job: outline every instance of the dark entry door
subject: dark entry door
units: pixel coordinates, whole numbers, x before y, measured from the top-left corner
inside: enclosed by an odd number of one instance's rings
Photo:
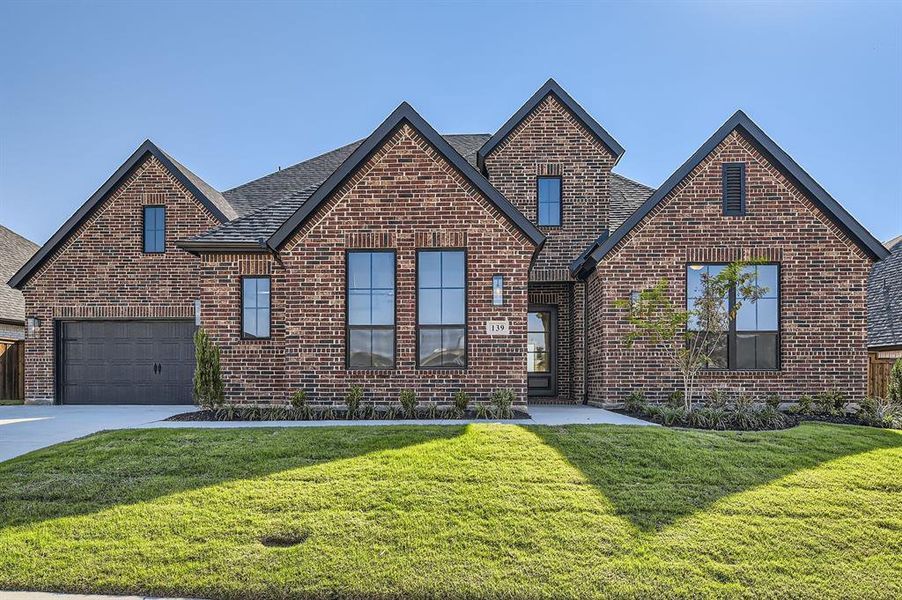
[[[532,397],[548,397],[557,395],[557,370],[556,366],[557,328],[557,312],[556,307],[548,305],[530,305],[528,314],[527,331],[528,335],[527,350],[528,394]]]
[[[62,402],[66,404],[191,404],[194,363],[193,333],[195,324],[191,321],[79,321],[60,323],[60,388]]]

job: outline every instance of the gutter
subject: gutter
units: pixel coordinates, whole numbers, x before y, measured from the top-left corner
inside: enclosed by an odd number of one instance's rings
[[[250,242],[213,242],[184,240],[176,242],[176,246],[194,255],[198,255],[202,253],[268,253],[272,251],[264,241]]]

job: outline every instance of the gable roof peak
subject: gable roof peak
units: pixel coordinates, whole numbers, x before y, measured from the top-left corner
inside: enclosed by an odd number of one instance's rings
[[[580,105],[552,78],[549,78],[502,126],[480,149],[477,154],[477,161],[479,168],[484,170],[484,162],[486,157],[529,115],[551,94],[567,108],[570,112],[586,129],[614,155],[616,164],[625,151],[623,147]]]
[[[395,131],[401,125],[406,122],[422,136],[463,176],[493,204],[540,249],[544,245],[545,235],[490,184],[488,180],[459,153],[407,102],[402,102],[351,154],[280,227],[267,239],[267,245],[275,251],[314,213],[319,206],[369,159]]]
[[[623,239],[736,129],[740,128],[764,156],[770,161],[872,259],[879,260],[886,257],[890,252],[877,240],[753,121],[741,110],[737,110],[726,122],[630,216],[604,243],[596,246],[587,256],[582,256],[571,263],[571,272],[575,275],[586,276],[591,273],[597,263]]]

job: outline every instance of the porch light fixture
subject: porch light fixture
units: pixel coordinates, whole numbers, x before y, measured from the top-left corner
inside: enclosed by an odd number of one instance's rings
[[[26,332],[29,337],[34,336],[41,323],[40,319],[32,316],[26,318]]]
[[[503,275],[493,275],[492,296],[492,302],[494,306],[499,306],[503,305]]]
[[[691,270],[696,271],[703,269],[704,265],[700,264],[690,264],[689,267]]]

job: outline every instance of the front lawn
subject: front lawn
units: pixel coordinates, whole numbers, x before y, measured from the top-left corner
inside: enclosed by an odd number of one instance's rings
[[[308,597],[388,598],[735,597],[902,598],[902,432],[811,423],[780,432],[730,433],[605,426],[535,427],[487,424],[463,426],[196,430],[140,430],[103,433],[0,463],[0,589],[31,589],[219,598]],[[261,544],[266,537],[300,544],[284,547]]]

